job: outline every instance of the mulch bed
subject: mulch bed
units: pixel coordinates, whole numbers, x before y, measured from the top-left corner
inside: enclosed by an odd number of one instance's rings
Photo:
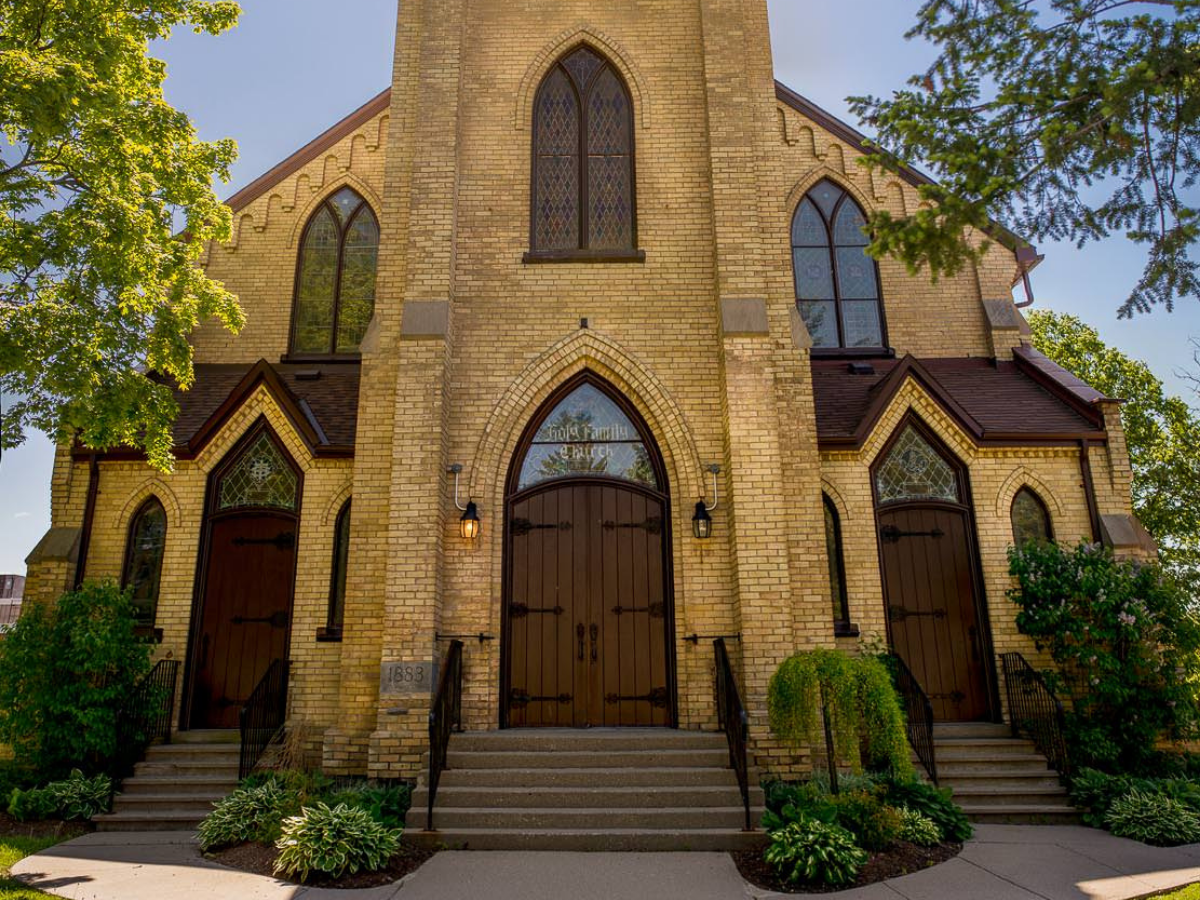
[[[378,872],[349,874],[336,879],[320,874],[313,874],[305,884],[313,887],[341,889],[362,889],[382,886],[394,883],[417,869],[438,851],[401,843],[399,851],[392,857],[386,868]],[[256,843],[246,843],[208,854],[207,857],[223,865],[255,874],[291,881],[275,874],[273,865],[280,851],[271,845]]]
[[[886,852],[873,854],[853,884],[836,887],[821,885],[797,884],[786,881],[777,874],[774,868],[764,861],[761,850],[738,851],[731,854],[743,878],[759,888],[782,893],[829,893],[861,887],[885,880],[917,872],[946,861],[958,855],[962,849],[962,843],[946,843],[932,847],[923,847],[900,841]]]
[[[9,837],[53,838],[69,839],[93,831],[95,826],[89,822],[64,822],[60,820],[21,822],[4,811],[0,811],[0,836]]]

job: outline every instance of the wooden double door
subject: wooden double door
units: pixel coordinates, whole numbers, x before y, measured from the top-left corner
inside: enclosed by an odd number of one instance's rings
[[[518,493],[509,503],[507,528],[506,659],[503,705],[506,725],[513,727],[666,726],[674,724],[674,689],[668,639],[671,617],[667,561],[668,529],[665,496],[632,484],[603,480],[574,479]]]
[[[895,653],[907,664],[930,699],[937,721],[973,721],[989,719],[992,714],[987,666],[990,655],[979,609],[979,589],[971,519],[968,511],[948,505],[908,505],[879,511],[880,543],[891,643]]]

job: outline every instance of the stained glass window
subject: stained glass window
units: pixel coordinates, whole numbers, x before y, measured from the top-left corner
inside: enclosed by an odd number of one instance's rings
[[[846,626],[850,620],[848,605],[848,594],[844,574],[844,564],[842,535],[839,516],[835,506],[828,496],[823,496],[827,552],[834,622]]]
[[[884,341],[881,301],[877,265],[864,251],[869,242],[864,212],[845,190],[828,180],[821,180],[802,200],[793,218],[791,241],[797,302],[815,348],[882,348]]]
[[[1014,544],[1019,547],[1031,542],[1049,542],[1053,540],[1053,536],[1050,515],[1041,498],[1030,488],[1024,487],[1015,496],[1011,510]]]
[[[959,503],[961,498],[957,473],[948,461],[912,426],[908,426],[893,446],[884,462],[878,469],[875,476],[878,496],[880,504],[916,501],[941,501]]]
[[[327,625],[329,631],[339,633],[343,629],[349,548],[350,544],[350,525],[351,501],[347,500],[338,515],[335,525],[331,585]]]
[[[220,479],[217,492],[219,511],[242,507],[265,507],[296,511],[299,478],[265,430],[257,436],[228,471]]]
[[[543,80],[535,100],[532,240],[536,251],[611,250],[633,250],[634,240],[633,117],[629,93],[614,67],[588,47],[579,47],[563,58]]]
[[[322,203],[310,219],[301,242],[292,333],[292,352],[305,355],[345,355],[357,353],[374,311],[376,270],[380,235],[378,222],[372,209],[359,194],[344,187]]]
[[[542,423],[534,437],[522,465],[518,487],[523,489],[548,480],[566,477],[608,476],[657,488],[657,480],[649,452],[636,426],[613,400],[592,384],[583,384],[560,401]]]
[[[155,622],[167,528],[166,513],[160,501],[152,497],[142,504],[131,521],[128,538],[122,582],[123,587],[130,590],[136,617],[140,625],[153,626]]]

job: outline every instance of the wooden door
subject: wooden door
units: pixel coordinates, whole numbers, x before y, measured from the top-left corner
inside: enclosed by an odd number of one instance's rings
[[[285,659],[291,613],[298,524],[294,517],[261,513],[232,515],[212,520],[199,622],[194,641],[193,685],[190,724],[192,728],[237,728],[239,711],[274,659]]]
[[[891,640],[895,652],[905,661],[931,700],[937,721],[974,721],[988,718],[991,714],[983,648],[985,639],[980,627],[970,516],[965,510],[936,506],[906,506],[882,510],[879,515],[881,555]]]
[[[629,485],[588,480],[570,480],[521,494],[510,503],[508,530],[509,557],[506,614],[508,621],[507,724],[516,727],[666,726],[673,722],[672,696],[668,680],[667,639],[668,616],[664,503],[661,497]]]

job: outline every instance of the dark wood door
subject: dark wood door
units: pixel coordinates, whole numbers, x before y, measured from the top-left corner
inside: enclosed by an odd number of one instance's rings
[[[241,514],[212,520],[199,628],[195,639],[190,724],[192,728],[237,728],[239,711],[274,659],[286,659],[294,580],[297,528],[294,517],[266,514]]]
[[[935,718],[940,721],[974,721],[991,717],[979,615],[970,518],[966,511],[940,507],[911,506],[881,511],[879,518],[884,580],[892,647],[910,668],[932,701]]]
[[[667,531],[661,497],[623,484],[572,481],[520,495],[510,503],[508,589],[507,724],[514,727],[665,726],[673,722],[673,699],[668,679],[667,636],[669,609],[665,563]]]

